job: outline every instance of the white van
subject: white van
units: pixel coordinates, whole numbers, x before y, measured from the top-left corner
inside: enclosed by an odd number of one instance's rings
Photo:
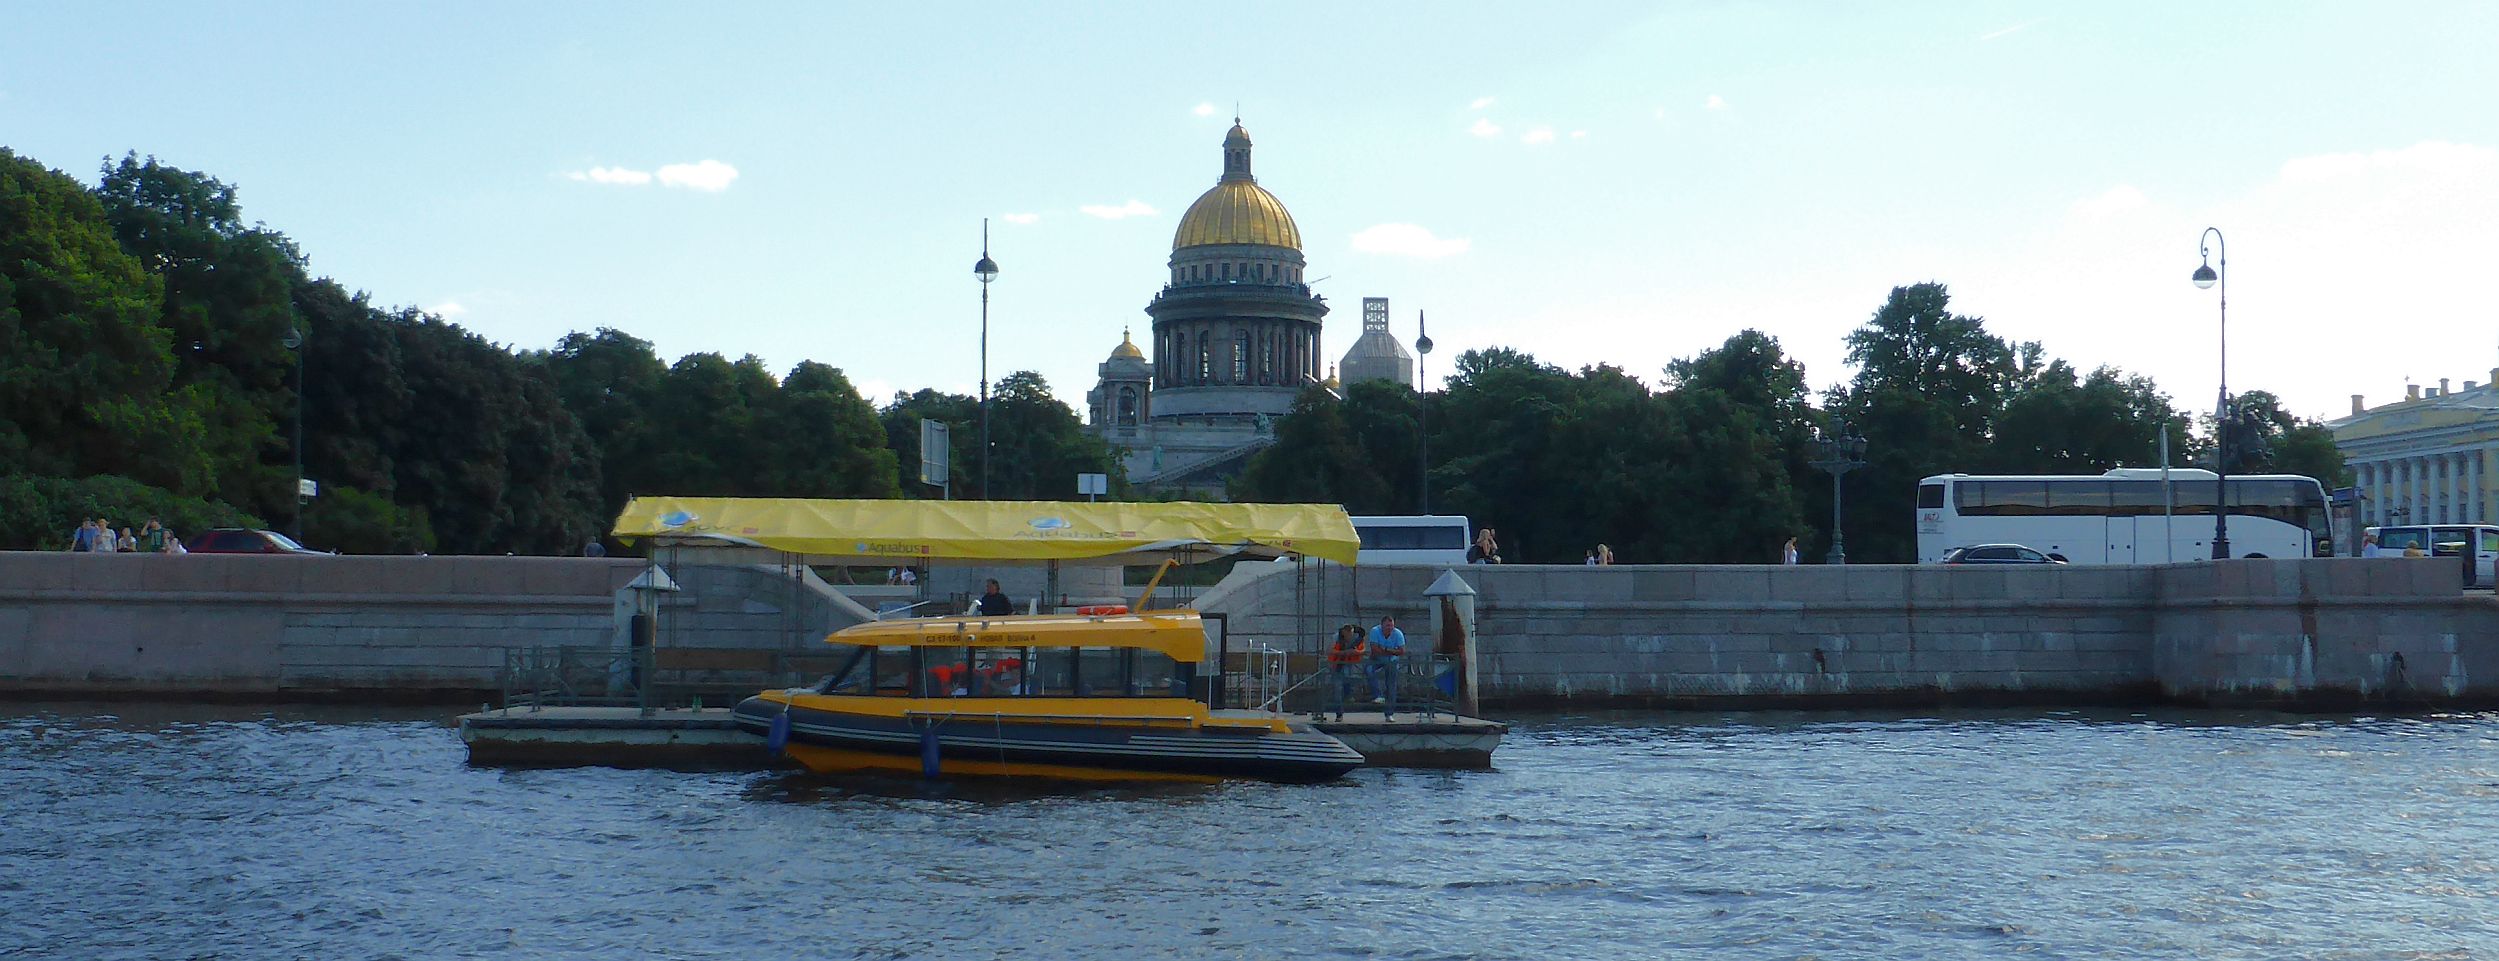
[[[1350,519],[1361,541],[1357,557],[1358,564],[1465,564],[1472,536],[1469,520],[1463,516],[1426,515],[1422,516],[1355,516]]]
[[[2494,568],[2499,566],[2499,526],[2487,525],[2394,525],[2366,528],[2365,533],[2376,536],[2381,556],[2404,556],[2409,548],[2417,548],[2429,556],[2458,557],[2462,566],[2465,587],[2492,586],[2494,582]]]

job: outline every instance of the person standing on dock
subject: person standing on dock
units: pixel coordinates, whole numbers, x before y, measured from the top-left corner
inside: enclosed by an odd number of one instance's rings
[[[1014,610],[1013,602],[1003,594],[999,583],[995,578],[986,580],[984,592],[978,600],[977,613],[983,616],[1000,616],[1011,615]]]
[[[1786,566],[1797,566],[1800,562],[1800,553],[1796,537],[1789,537],[1785,543],[1782,552],[1782,564]]]
[[[1329,701],[1333,707],[1336,721],[1344,721],[1344,706],[1364,667],[1368,649],[1361,629],[1354,624],[1348,623],[1340,626],[1334,644],[1325,654],[1330,676]]]
[[[1369,656],[1370,681],[1375,702],[1384,705],[1384,720],[1393,720],[1396,711],[1400,669],[1406,644],[1404,634],[1396,626],[1394,616],[1384,615],[1366,638]]]

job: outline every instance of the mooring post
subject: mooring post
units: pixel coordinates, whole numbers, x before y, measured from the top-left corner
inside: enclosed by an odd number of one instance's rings
[[[1431,613],[1435,655],[1448,655],[1454,659],[1450,690],[1458,716],[1476,716],[1478,699],[1476,624],[1476,590],[1453,569],[1447,569],[1425,591]]]

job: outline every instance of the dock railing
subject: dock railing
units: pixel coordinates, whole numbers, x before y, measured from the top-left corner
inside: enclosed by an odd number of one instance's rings
[[[1440,714],[1457,715],[1454,689],[1442,688],[1444,674],[1453,679],[1458,660],[1452,655],[1411,655],[1401,658],[1395,674],[1380,681],[1397,684],[1397,711],[1429,717]],[[1301,668],[1298,672],[1288,670],[1284,678],[1269,685],[1274,700],[1254,702],[1259,709],[1314,714],[1338,710],[1333,700],[1336,678],[1322,657],[1305,654],[1284,659],[1290,665]],[[1374,689],[1373,664],[1363,663],[1343,707],[1350,712],[1378,712],[1387,705],[1373,703]]]

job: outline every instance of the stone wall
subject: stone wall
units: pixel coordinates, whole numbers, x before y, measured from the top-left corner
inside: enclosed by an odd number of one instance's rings
[[[173,693],[220,696],[338,696],[349,692],[417,698],[496,689],[507,649],[516,646],[608,646],[621,640],[617,591],[642,569],[640,560],[579,558],[196,555],[130,555],[0,552],[0,693],[49,696]]]
[[[2436,559],[2247,560],[2149,567],[1673,566],[1472,566],[1459,569],[1479,592],[1480,691],[1486,705],[1652,706],[1705,708],[1983,703],[2264,703],[2286,705],[2499,703],[2499,600],[2462,593],[2454,564]],[[1236,651],[1249,641],[1307,652],[1338,622],[1370,623],[1385,612],[1412,626],[1423,618],[1422,592],[1441,568],[1313,565],[1298,574],[1289,565],[1243,566],[1199,601],[1200,610],[1223,614]]]

